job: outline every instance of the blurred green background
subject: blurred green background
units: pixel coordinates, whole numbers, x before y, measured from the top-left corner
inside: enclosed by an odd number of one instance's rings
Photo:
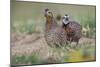
[[[44,27],[45,23],[44,10],[46,8],[48,8],[52,10],[55,17],[58,15],[64,16],[65,14],[69,14],[73,20],[77,21],[82,25],[84,29],[83,33],[88,37],[95,37],[96,20],[95,17],[96,17],[95,14],[96,14],[95,11],[96,7],[95,6],[83,5],[85,6],[79,5],[75,5],[65,4],[61,4],[45,3],[29,2],[20,2],[12,1],[11,4],[11,24],[12,24],[11,26],[12,32],[19,32],[24,33],[22,32],[31,33],[36,32],[43,33],[44,29],[45,25]],[[58,23],[61,24],[61,22]]]
[[[18,49],[20,54],[20,52],[19,48],[21,48],[23,53],[23,50],[26,49],[27,49],[27,47],[26,45],[29,45],[31,43],[30,41],[36,37],[35,35],[30,35],[34,33],[39,33],[43,34],[44,33],[45,25],[44,9],[47,8],[51,9],[52,10],[55,17],[55,19],[57,15],[65,16],[63,15],[68,14],[69,14],[71,19],[77,21],[81,24],[83,28],[82,29],[83,36],[87,37],[80,41],[85,41],[80,44],[82,46],[78,48],[77,49],[77,50],[73,52],[69,52],[65,51],[64,53],[62,50],[62,52],[64,55],[64,57],[59,57],[59,53],[53,57],[50,57],[55,59],[57,57],[61,59],[56,61],[63,63],[61,62],[73,62],[86,61],[90,61],[95,60],[95,43],[96,27],[96,8],[95,6],[85,5],[79,5],[63,4],[47,3],[30,2],[23,2],[15,1],[11,1],[11,31],[12,35],[17,33],[21,33],[21,35],[16,35],[16,39],[15,37],[12,38],[12,42],[12,43],[17,45],[12,46],[12,54],[14,50],[15,51],[18,51]],[[19,54],[14,56],[13,54],[12,59],[12,64],[39,64],[48,63],[49,60],[45,60],[45,61],[40,57],[42,57],[41,53],[39,54],[38,55],[33,53],[34,54],[26,55],[22,55],[20,56]],[[23,48],[22,43],[19,42],[23,42],[21,41],[25,42],[26,46],[25,44],[26,48]],[[30,36],[31,37],[25,40],[24,40],[26,36]],[[61,21],[59,22],[58,20],[58,24],[61,25],[62,22]],[[32,41],[32,46],[34,47],[34,43]],[[31,40],[27,43],[26,43],[28,39],[29,40]],[[59,51],[59,49],[54,49],[57,51]],[[43,50],[40,47],[41,51]],[[40,42],[40,44],[44,44],[42,43]],[[20,46],[16,46],[20,44]],[[23,34],[24,32],[25,34],[25,35]],[[13,40],[17,40],[13,42],[14,41]],[[33,48],[29,49],[32,50],[32,49]],[[23,37],[22,39],[20,38]],[[37,42],[39,43],[38,40]],[[17,39],[18,37],[18,41]],[[43,49],[45,49],[44,47]],[[51,62],[53,62],[52,60]],[[55,52],[54,53],[55,55]],[[45,53],[44,54],[45,56]]]

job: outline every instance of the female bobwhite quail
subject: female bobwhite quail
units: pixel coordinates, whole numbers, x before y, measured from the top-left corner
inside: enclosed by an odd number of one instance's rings
[[[52,47],[60,47],[65,46],[65,45],[67,42],[66,36],[66,32],[62,27],[58,26],[58,25],[53,16],[53,14],[49,9],[45,9],[46,25],[45,30],[45,39],[48,45]]]
[[[69,16],[66,14],[62,19],[62,26],[65,30],[68,37],[67,38],[68,42],[69,40],[71,44],[71,42],[76,42],[78,44],[80,37],[81,39],[82,33],[81,34],[82,27],[78,22],[69,20]]]

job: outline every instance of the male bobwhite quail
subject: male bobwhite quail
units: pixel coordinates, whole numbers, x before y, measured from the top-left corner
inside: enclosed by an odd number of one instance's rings
[[[78,44],[80,37],[81,39],[82,33],[81,34],[82,27],[78,22],[69,20],[69,15],[66,14],[63,18],[62,16],[62,23],[63,21],[62,26],[66,31],[66,33],[68,37],[67,38],[68,42],[69,40],[71,44],[71,42],[76,42]]]
[[[62,27],[58,26],[58,25],[54,18],[53,14],[49,9],[45,9],[46,25],[45,30],[45,39],[48,45],[52,47],[60,47],[65,46],[65,45],[67,42],[66,36],[66,32]]]

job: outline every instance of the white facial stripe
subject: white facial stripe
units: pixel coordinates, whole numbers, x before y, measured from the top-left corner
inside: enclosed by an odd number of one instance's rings
[[[65,21],[67,20],[63,19],[63,23],[66,24],[70,23],[68,22],[70,21]]]
[[[64,16],[65,19],[67,16]]]
[[[64,16],[64,18],[69,18],[69,16]]]
[[[66,24],[70,23],[68,22],[70,21],[65,21],[67,20],[65,19],[70,17],[65,15],[63,19],[63,23]]]
[[[47,14],[50,14],[48,13],[52,11],[47,11]]]

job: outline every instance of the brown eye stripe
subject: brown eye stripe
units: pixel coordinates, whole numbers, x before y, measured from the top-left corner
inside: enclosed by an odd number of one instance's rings
[[[52,12],[47,12],[50,13]]]

